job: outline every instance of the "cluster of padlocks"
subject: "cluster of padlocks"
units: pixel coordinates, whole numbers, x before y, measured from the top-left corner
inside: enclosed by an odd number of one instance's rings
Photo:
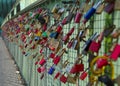
[[[4,33],[4,35],[9,41],[10,42],[14,42],[19,46],[21,50],[23,55],[28,56],[32,58],[37,60],[35,63],[38,67],[37,71],[41,74],[41,79],[43,79],[45,74],[48,73],[49,75],[53,75],[54,71],[56,71],[55,67],[59,67],[58,64],[62,65],[61,71],[57,71],[57,72],[54,77],[54,79],[59,79],[62,83],[66,83],[66,82],[75,84],[79,78],[79,80],[85,80],[87,76],[89,78],[89,82],[86,86],[92,86],[96,85],[97,86],[98,82],[102,82],[103,83],[107,86],[114,86],[114,83],[120,84],[119,80],[120,76],[119,75],[116,79],[114,76],[114,68],[113,61],[117,61],[119,56],[120,56],[120,44],[118,44],[118,41],[115,41],[108,52],[103,55],[99,56],[99,51],[101,47],[104,38],[108,37],[108,36],[116,40],[118,40],[120,35],[120,29],[117,29],[115,25],[110,25],[106,28],[99,34],[97,32],[88,38],[86,38],[87,32],[89,28],[86,24],[89,20],[94,14],[100,14],[104,11],[108,13],[109,14],[113,12],[115,10],[120,10],[119,4],[120,2],[119,0],[100,0],[94,4],[94,0],[91,4],[90,0],[86,0],[84,3],[79,1],[80,0],[75,0],[71,1],[62,1],[63,7],[62,7],[58,4],[55,5],[52,10],[51,10],[44,8],[40,8],[40,7],[29,12],[27,12],[7,22],[6,23],[2,28]],[[72,65],[73,66],[69,65],[69,57],[65,62],[61,63],[61,61],[62,57],[65,52],[67,55],[67,50],[69,49],[78,50],[80,47],[80,42],[84,43],[82,50],[82,54],[81,52],[75,59],[75,63],[74,61]],[[72,27],[65,36],[63,36],[64,30],[64,26],[70,23],[71,23],[71,21],[76,24],[80,23],[80,27],[79,28],[75,28],[75,26]],[[84,67],[84,62],[82,61],[83,57],[90,53],[91,55],[92,56],[88,58],[89,65],[88,69]],[[53,65],[48,69],[46,69],[46,64],[50,59],[53,63]],[[48,56],[44,55],[44,50],[47,49],[51,51],[51,52]],[[75,29],[78,29],[78,33],[77,33],[76,37],[73,38],[71,37],[74,32]],[[64,18],[62,17],[65,13],[69,13]],[[52,18],[53,20],[54,18],[54,23],[52,24],[50,23]],[[38,48],[39,45],[40,51],[36,51],[35,50]],[[34,53],[29,53],[35,51],[36,52]],[[67,47],[63,47],[64,44]]]

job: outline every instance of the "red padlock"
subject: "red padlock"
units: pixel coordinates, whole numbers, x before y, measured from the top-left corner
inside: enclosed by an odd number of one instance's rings
[[[59,33],[62,31],[62,26],[60,25],[58,26],[56,31]]]
[[[82,13],[81,12],[77,12],[77,13],[75,17],[75,21],[74,19],[75,23],[80,23],[81,17],[82,17]]]
[[[74,38],[73,38],[68,42],[67,47],[67,48],[71,48],[73,44]]]
[[[36,61],[35,64],[36,66],[38,63],[38,61]]]
[[[88,73],[84,71],[81,75],[80,78],[82,80],[83,80],[87,77]]]
[[[53,62],[56,66],[60,61],[61,57],[64,53],[66,50],[65,48],[63,49],[62,50],[53,60]]]
[[[55,57],[55,53],[52,53],[48,56],[53,59]]]
[[[60,80],[61,82],[66,83],[67,81],[67,77],[63,74],[62,76],[61,74]]]
[[[101,46],[101,43],[98,42],[98,43],[94,41],[93,40],[89,48],[90,51],[98,53]]]
[[[37,68],[38,73],[41,73],[41,68],[39,68],[41,67]]]
[[[43,57],[39,63],[42,67],[46,62],[46,61]]]
[[[46,31],[47,29],[47,24],[45,23],[42,28],[43,31]]]
[[[62,25],[68,24],[67,23],[67,17],[65,17],[62,21]]]
[[[56,56],[53,60],[53,62],[56,66],[60,61],[61,57],[59,56]]]
[[[82,64],[76,64],[71,68],[70,73],[74,73],[72,74],[78,73],[84,70],[84,65]]]
[[[101,58],[100,58],[96,61],[97,67],[98,68],[102,68],[104,66],[108,65],[108,63],[107,59]]]
[[[55,79],[57,79],[60,75],[62,73],[59,72],[57,73],[56,74],[54,78]]]
[[[110,56],[111,59],[115,61],[117,60],[120,55],[120,45],[118,44],[117,43],[113,50]]]

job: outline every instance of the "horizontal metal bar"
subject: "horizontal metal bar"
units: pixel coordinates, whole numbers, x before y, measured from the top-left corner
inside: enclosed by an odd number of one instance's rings
[[[48,0],[40,0],[42,1],[37,1],[27,7],[21,11],[19,12],[14,16],[9,20],[16,18],[17,16],[29,11],[33,9],[41,4],[42,4]]]

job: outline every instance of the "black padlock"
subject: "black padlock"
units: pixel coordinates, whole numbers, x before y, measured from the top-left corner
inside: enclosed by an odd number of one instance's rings
[[[39,16],[38,19],[39,21],[42,25],[45,24],[46,21],[45,20],[43,17],[44,16]]]
[[[101,75],[103,76],[99,76],[98,79],[99,81],[103,83],[107,86],[114,86],[114,84],[112,80],[111,80],[109,76],[105,75]]]

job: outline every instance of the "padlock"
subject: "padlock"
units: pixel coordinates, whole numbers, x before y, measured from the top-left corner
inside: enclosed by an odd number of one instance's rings
[[[80,77],[81,80],[84,80],[87,76],[88,75],[87,72],[83,72]]]
[[[54,73],[55,69],[54,65],[51,67],[50,68],[48,72],[48,74],[52,75]]]
[[[53,59],[54,59],[55,55],[55,53],[50,53],[49,57]]]
[[[44,73],[43,73],[40,78],[42,80],[44,76]]]
[[[80,8],[76,14],[74,21],[76,23],[80,23],[81,18],[83,14],[82,13],[80,10]]]
[[[46,59],[42,58],[39,63],[42,67],[46,62]]]
[[[74,73],[72,74],[77,73],[78,73],[84,70],[84,65],[82,64],[75,64],[73,68],[71,69],[70,73]]]
[[[67,76],[65,76],[65,73],[61,75],[60,80],[61,82],[65,84],[67,81]]]
[[[73,38],[68,42],[67,47],[67,48],[71,48],[73,44],[74,38]]]
[[[114,84],[110,77],[106,75],[101,75],[103,76],[99,76],[98,79],[101,83],[102,82],[107,86],[114,86]]]
[[[41,67],[37,68],[38,73],[41,73],[41,68],[39,68]]]
[[[80,80],[83,80],[87,77],[88,73],[86,71],[90,70],[89,69],[88,67],[85,71],[84,70],[80,76]]]
[[[99,58],[96,63],[97,64],[97,68],[102,68],[104,66],[108,65],[108,63],[107,59],[101,58]]]
[[[38,61],[36,61],[35,64],[36,66],[38,63]]]
[[[63,25],[67,24],[67,17],[65,17],[62,21],[61,25],[62,24]]]
[[[47,30],[47,24],[46,23],[42,26],[42,30],[45,31]]]
[[[68,16],[67,17],[66,21],[68,22],[66,23],[70,23],[72,20],[74,16],[74,14],[76,10],[75,6],[74,5],[71,9],[71,10]]]
[[[84,21],[86,20],[86,21],[90,19],[94,14],[95,13],[97,8],[101,5],[102,1],[101,0],[93,6],[90,10],[87,10],[89,11],[85,14],[83,22]],[[85,21],[85,23],[86,23],[86,22]]]
[[[92,43],[90,45],[89,49],[90,51],[98,53],[99,50],[101,46],[101,43],[99,41],[98,43],[94,41],[92,41]]]
[[[111,59],[115,61],[117,60],[120,55],[120,44],[116,44],[116,45],[113,50],[110,56]]]
[[[54,78],[54,80],[58,78],[59,77],[61,73],[59,72],[57,72]]]
[[[118,38],[120,35],[120,28],[116,29],[112,32],[111,37],[114,38]]]
[[[45,72],[46,69],[45,66],[42,66],[41,68],[41,72]]]
[[[60,61],[62,56],[66,50],[65,48],[63,49],[62,50],[59,54],[54,57],[53,62],[56,66]]]
[[[68,41],[69,39],[69,38],[72,34],[74,31],[74,27],[66,34],[67,35],[63,37],[62,42],[63,40],[65,45]]]
[[[57,4],[56,3],[51,12],[53,13],[57,13],[59,9],[59,5]]]
[[[82,51],[85,55],[87,53],[92,42],[92,40],[95,40],[99,35],[97,32],[91,36],[88,40],[88,42],[87,40],[83,46],[83,51]]]
[[[46,23],[45,18],[44,20],[43,16],[39,16],[38,19],[38,20],[42,25]]]
[[[97,8],[96,13],[97,14],[101,14],[105,7],[105,3],[104,2]]]
[[[115,2],[111,2],[113,3],[107,3],[107,6],[106,4],[104,11],[105,9],[105,13],[106,12],[109,14],[113,12],[114,10]]]
[[[59,25],[56,30],[54,38],[57,39],[63,28],[62,29],[62,25]]]

